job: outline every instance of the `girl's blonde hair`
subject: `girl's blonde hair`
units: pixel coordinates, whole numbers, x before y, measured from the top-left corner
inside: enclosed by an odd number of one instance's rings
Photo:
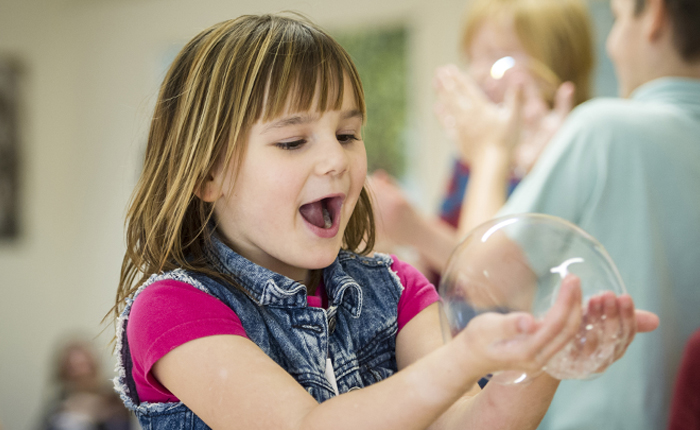
[[[132,198],[126,221],[126,248],[113,315],[118,317],[126,299],[152,274],[179,268],[205,273],[212,276],[223,276],[209,268],[203,251],[210,239],[213,205],[199,199],[196,194],[216,165],[229,166],[231,161],[241,161],[245,148],[244,142],[250,126],[259,120],[270,120],[280,115],[288,108],[294,111],[308,111],[316,98],[319,111],[340,109],[343,97],[344,79],[350,79],[358,109],[365,115],[364,94],[358,73],[346,51],[326,33],[301,16],[244,16],[217,24],[201,32],[184,47],[172,64],[161,87],[150,129],[143,171]],[[375,230],[369,196],[364,187],[344,235],[343,247],[366,254],[373,247]]]
[[[504,22],[512,21],[516,35],[528,55],[544,66],[556,76],[560,82],[569,81],[575,84],[575,105],[587,100],[591,97],[591,75],[594,64],[592,25],[587,6],[583,0],[474,0],[467,11],[462,35],[461,46],[463,52],[468,52],[477,33],[484,22],[494,20]]]

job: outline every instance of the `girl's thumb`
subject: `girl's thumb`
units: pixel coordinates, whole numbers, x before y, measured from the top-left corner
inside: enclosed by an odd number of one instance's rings
[[[519,314],[516,319],[516,329],[519,334],[530,334],[535,330],[536,326],[533,315],[528,314]]]
[[[571,82],[568,81],[561,84],[557,91],[555,95],[554,106],[554,110],[559,116],[565,117],[573,108],[574,99],[575,91],[575,85]]]
[[[500,335],[505,339],[509,339],[524,334],[530,334],[536,330],[536,323],[534,318],[531,314],[524,312],[513,312],[506,315],[503,328],[504,332]]]

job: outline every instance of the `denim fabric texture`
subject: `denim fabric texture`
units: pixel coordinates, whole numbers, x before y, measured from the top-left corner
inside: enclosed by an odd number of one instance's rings
[[[237,254],[216,238],[208,252],[208,259],[215,269],[232,277],[242,289],[202,274],[177,270],[152,276],[128,301],[118,323],[117,344],[117,373],[115,386],[127,407],[135,412],[143,429],[203,429],[208,427],[182,403],[154,403],[139,402],[130,372],[131,362],[126,335],[126,325],[133,300],[144,289],[158,280],[174,279],[186,282],[216,297],[232,309],[239,317],[248,337],[292,376],[320,403],[336,395],[325,375],[327,359],[331,359],[339,393],[362,388],[387,378],[397,371],[395,348],[398,304],[403,288],[397,276],[391,269],[392,258],[382,254],[366,257],[342,250],[335,261],[323,271],[323,279],[328,299],[328,309],[308,307],[306,287],[298,282],[257,265]]]

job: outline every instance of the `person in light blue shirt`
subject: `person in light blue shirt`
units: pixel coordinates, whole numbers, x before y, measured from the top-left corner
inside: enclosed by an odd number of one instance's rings
[[[658,330],[631,345],[625,357],[594,381],[562,381],[540,429],[665,429],[673,383],[684,344],[695,328],[700,327],[700,81],[677,78],[660,78],[647,83],[635,90],[629,100],[601,99],[587,103],[575,110],[541,157],[535,168],[510,198],[500,214],[531,212],[546,213],[570,220],[598,239],[609,252],[637,306],[658,313],[661,322]]]
[[[574,110],[547,148],[530,174],[518,187],[498,215],[528,212],[548,213],[572,221],[598,239],[609,252],[637,306],[658,313],[661,323],[658,330],[632,344],[624,357],[594,381],[562,381],[549,410],[539,428],[543,430],[589,429],[654,430],[666,428],[672,389],[684,345],[692,332],[700,326],[700,24],[700,0],[611,0],[616,20],[606,46],[614,63],[624,99],[599,99],[585,103]]]

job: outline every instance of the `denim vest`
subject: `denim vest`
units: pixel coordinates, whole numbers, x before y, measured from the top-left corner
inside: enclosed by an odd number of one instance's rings
[[[387,378],[397,371],[395,348],[398,302],[403,289],[398,277],[391,269],[392,258],[378,253],[373,257],[365,257],[342,250],[335,261],[323,271],[323,280],[328,299],[328,309],[308,307],[306,288],[303,284],[259,266],[237,254],[215,238],[207,257],[215,269],[232,277],[244,291],[220,280],[180,269],[152,276],[127,302],[117,324],[117,376],[114,380],[116,389],[127,407],[134,411],[143,429],[207,429],[206,424],[182,403],[151,403],[139,401],[131,373],[132,363],[126,333],[126,325],[133,301],[144,288],[159,280],[172,279],[185,282],[216,297],[232,309],[240,319],[248,337],[292,376],[320,403],[340,393],[362,388]],[[332,364],[336,387],[326,375],[328,358]]]

